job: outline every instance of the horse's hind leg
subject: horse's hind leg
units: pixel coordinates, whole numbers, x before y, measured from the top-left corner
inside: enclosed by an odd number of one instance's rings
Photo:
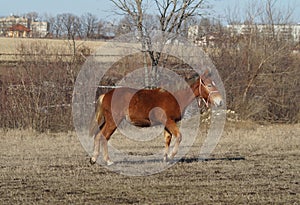
[[[107,165],[109,166],[113,164],[114,163],[110,160],[108,152],[108,140],[103,136],[102,135],[101,142],[102,150],[103,154],[103,158]]]
[[[168,158],[169,148],[171,142],[171,138],[172,138],[171,134],[166,128],[164,131],[165,143],[165,147],[164,158],[164,162],[167,162]]]
[[[95,137],[94,142],[94,151],[93,155],[90,160],[91,164],[94,164],[99,156],[100,147],[100,143],[101,143],[103,155],[103,158],[107,165],[112,165],[113,163],[110,159],[108,153],[108,141],[115,130],[116,129],[116,125],[113,123],[106,123],[101,130]]]
[[[98,132],[94,138],[94,149],[92,157],[90,158],[90,162],[91,164],[95,164],[99,155],[100,149],[100,142],[102,135],[102,130],[99,131],[101,132]]]
[[[171,120],[167,120],[166,125],[167,130],[173,135],[171,136],[175,136],[176,137],[176,141],[173,149],[171,154],[169,156],[170,159],[173,159],[175,155],[176,155],[178,151],[179,145],[182,139],[182,136],[180,132],[179,133],[179,129],[176,124],[175,121]]]

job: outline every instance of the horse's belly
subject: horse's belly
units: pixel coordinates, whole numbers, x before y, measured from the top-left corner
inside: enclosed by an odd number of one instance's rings
[[[134,119],[126,118],[127,121],[136,126],[143,127],[150,127],[151,125],[151,121],[148,119],[140,119],[132,118]]]
[[[128,115],[126,115],[126,120],[132,124],[136,126],[144,127],[148,127],[156,125],[163,124],[166,120],[166,116],[164,112],[165,111],[154,109],[155,111],[152,110],[148,112],[149,111],[141,112],[136,112],[136,110],[128,113]]]

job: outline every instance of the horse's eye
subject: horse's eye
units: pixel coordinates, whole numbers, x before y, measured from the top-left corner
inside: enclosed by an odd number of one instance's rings
[[[212,87],[212,84],[208,84],[207,87],[210,88]]]

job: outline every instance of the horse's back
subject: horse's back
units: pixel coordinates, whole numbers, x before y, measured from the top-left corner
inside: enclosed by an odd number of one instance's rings
[[[141,106],[146,107],[156,107],[167,108],[171,106],[172,107],[177,107],[178,104],[174,96],[169,92],[163,89],[159,88],[157,89],[149,90],[143,89],[136,92],[130,101],[130,104],[133,105]]]

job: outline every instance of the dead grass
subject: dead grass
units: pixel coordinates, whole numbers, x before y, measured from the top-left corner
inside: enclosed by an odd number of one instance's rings
[[[64,203],[81,204],[85,203],[114,204],[230,204],[299,204],[300,182],[300,143],[299,139],[300,125],[275,125],[261,126],[254,124],[227,124],[224,134],[213,155],[215,160],[200,162],[193,160],[197,156],[193,151],[188,153],[183,162],[178,163],[173,167],[158,174],[145,177],[128,177],[112,172],[101,166],[89,166],[88,157],[83,149],[74,133],[42,134],[31,131],[0,131],[0,148],[1,152],[0,165],[0,204],[60,204]],[[246,160],[226,160],[226,157],[238,157],[243,156]],[[119,138],[116,133],[113,138]]]
[[[54,39],[42,39],[20,38],[7,38],[1,37],[0,40],[0,54],[17,54],[19,48],[22,44],[26,46],[26,47],[30,47],[29,45],[34,43],[38,45],[47,45],[48,49],[47,53],[56,54],[71,54],[72,52],[72,46],[68,40]],[[83,46],[83,45],[89,48],[93,52],[94,52],[101,46],[105,44],[105,42],[101,41],[87,41],[77,40],[76,42],[76,46]],[[0,61],[15,61],[16,59],[17,58],[13,55],[0,55]]]

